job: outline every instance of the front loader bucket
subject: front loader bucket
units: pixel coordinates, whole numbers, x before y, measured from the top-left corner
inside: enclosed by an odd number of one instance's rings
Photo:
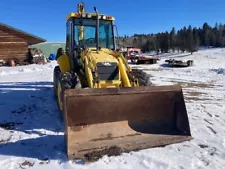
[[[123,152],[128,152],[153,147],[162,146],[174,143],[178,143],[192,139],[190,131],[189,123],[181,87],[177,85],[172,86],[146,86],[134,88],[114,88],[92,89],[72,89],[65,91],[65,96],[64,115],[66,132],[65,130],[68,159],[83,159],[86,161],[94,161],[100,158],[104,155],[118,155]]]

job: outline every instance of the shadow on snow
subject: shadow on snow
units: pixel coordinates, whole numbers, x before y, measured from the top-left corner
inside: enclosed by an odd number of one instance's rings
[[[0,123],[22,123],[22,125],[15,126],[14,130],[22,131],[24,132],[35,129],[42,129],[61,132],[63,131],[62,123],[62,119],[60,117],[56,99],[55,98],[52,83],[50,82],[23,82],[25,83],[19,82],[21,83],[0,83],[0,108],[1,114],[0,119]]]
[[[0,143],[0,155],[10,155],[22,157],[26,157],[42,159],[53,159],[60,158],[61,160],[66,158],[66,151],[63,134],[60,135],[59,132],[64,132],[64,128],[62,119],[59,113],[57,102],[54,95],[53,86],[52,82],[20,82],[18,83],[0,83],[0,127],[7,130],[10,130],[12,136],[15,131],[20,131],[29,135],[36,134],[39,136],[36,138],[29,138],[24,140],[20,140],[16,142],[12,142]],[[46,130],[54,133],[53,135],[45,134]]]
[[[67,160],[66,153],[66,148],[64,142],[64,136],[62,135],[47,135],[41,137],[22,140],[20,140],[16,142],[9,142],[4,144],[0,144],[0,155],[4,155],[22,157],[33,158],[46,161],[47,160],[56,160],[65,161]]]

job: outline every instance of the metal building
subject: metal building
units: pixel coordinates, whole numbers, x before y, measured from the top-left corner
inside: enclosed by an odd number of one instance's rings
[[[50,55],[51,54],[55,54],[57,53],[57,49],[60,48],[61,48],[65,49],[66,45],[66,43],[60,42],[43,42],[45,43],[41,43],[29,46],[29,48],[36,48],[42,50],[42,51],[47,59]]]

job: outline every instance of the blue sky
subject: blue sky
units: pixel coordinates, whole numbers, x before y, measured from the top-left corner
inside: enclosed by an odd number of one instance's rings
[[[165,31],[170,31],[172,27],[179,29],[184,26],[188,26],[190,24],[197,27],[201,27],[204,22],[208,22],[210,25],[214,26],[216,22],[225,24],[225,0],[153,0],[115,0],[113,4],[111,0],[83,0],[86,5],[86,11],[90,11],[93,12],[93,7],[96,6],[101,14],[102,13],[112,15],[116,18],[115,25],[116,23],[120,35],[128,34],[129,35],[136,33],[155,33]],[[49,41],[65,41],[65,26],[67,13],[76,12],[77,8],[77,4],[81,1],[71,0],[38,0],[34,1],[30,0],[0,0],[0,22],[4,23],[41,37]]]

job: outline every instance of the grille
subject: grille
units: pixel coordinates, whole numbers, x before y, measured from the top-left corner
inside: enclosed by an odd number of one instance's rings
[[[99,62],[101,63],[97,63],[97,67],[98,75],[100,80],[119,80],[119,73],[118,64],[113,62]]]

